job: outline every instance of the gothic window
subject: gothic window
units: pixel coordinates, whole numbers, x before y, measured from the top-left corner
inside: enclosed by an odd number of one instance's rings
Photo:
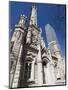
[[[13,61],[10,61],[10,71],[12,69],[13,65]]]
[[[42,64],[43,74],[43,79],[44,77],[43,81],[44,85],[46,82],[46,71],[45,71],[47,67],[47,62],[46,64],[43,60]]]
[[[25,63],[25,67],[24,76],[25,79],[29,79],[31,74],[31,63]]]

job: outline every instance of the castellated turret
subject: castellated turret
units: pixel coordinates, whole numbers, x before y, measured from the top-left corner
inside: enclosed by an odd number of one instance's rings
[[[18,83],[19,74],[20,74],[20,65],[21,67],[19,60],[20,60],[23,47],[23,44],[26,32],[26,17],[23,15],[21,15],[19,23],[16,25],[15,24],[15,29],[12,37],[11,40],[10,45],[11,43],[10,52],[10,71],[11,69],[10,76],[10,87],[15,87],[13,82],[15,82],[16,79],[17,82]],[[15,76],[15,75],[18,71],[18,74],[18,75]],[[17,72],[17,70],[15,69],[19,69]],[[14,78],[17,77],[18,77],[17,79]]]

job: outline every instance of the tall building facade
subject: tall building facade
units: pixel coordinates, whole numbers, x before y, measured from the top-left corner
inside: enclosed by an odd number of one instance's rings
[[[19,23],[16,26],[15,24],[15,29],[12,37],[10,43],[10,88],[25,87],[38,86],[55,85],[61,85],[65,84],[65,65],[62,55],[61,57],[60,49],[58,47],[56,40],[53,40],[49,41],[48,46],[48,48],[46,48],[46,46],[42,36],[41,37],[42,32],[40,28],[37,25],[37,8],[34,6],[32,6],[32,11],[29,23],[29,27],[27,29],[26,23],[27,17],[25,15],[21,15]],[[48,23],[45,28],[47,30],[49,27],[49,31],[51,27]],[[48,38],[48,31],[46,31],[46,34]],[[52,54],[52,51],[51,47],[52,47],[54,51]]]

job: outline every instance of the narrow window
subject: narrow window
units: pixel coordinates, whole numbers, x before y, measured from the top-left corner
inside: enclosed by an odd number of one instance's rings
[[[29,79],[31,74],[31,63],[25,63],[25,72],[24,77],[25,79]]]

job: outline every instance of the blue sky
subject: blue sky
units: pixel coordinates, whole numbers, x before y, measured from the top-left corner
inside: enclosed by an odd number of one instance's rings
[[[36,5],[37,9],[37,17],[38,27],[41,27],[42,29],[42,35],[46,43],[46,47],[47,45],[46,37],[45,30],[45,25],[49,23],[55,30],[57,36],[61,49],[62,55],[66,56],[65,55],[65,36],[66,32],[65,27],[65,5],[50,4],[44,4],[38,3],[34,3],[35,5]],[[9,5],[10,9],[9,7],[9,13],[10,11],[9,16],[9,21],[10,19],[9,24],[10,22],[9,28],[13,30],[10,32],[10,38],[12,36],[15,26],[15,24],[18,24],[20,17],[21,14],[25,14],[27,17],[27,25],[28,27],[31,13],[31,8],[33,4],[33,3],[29,3],[21,2],[10,2]]]

